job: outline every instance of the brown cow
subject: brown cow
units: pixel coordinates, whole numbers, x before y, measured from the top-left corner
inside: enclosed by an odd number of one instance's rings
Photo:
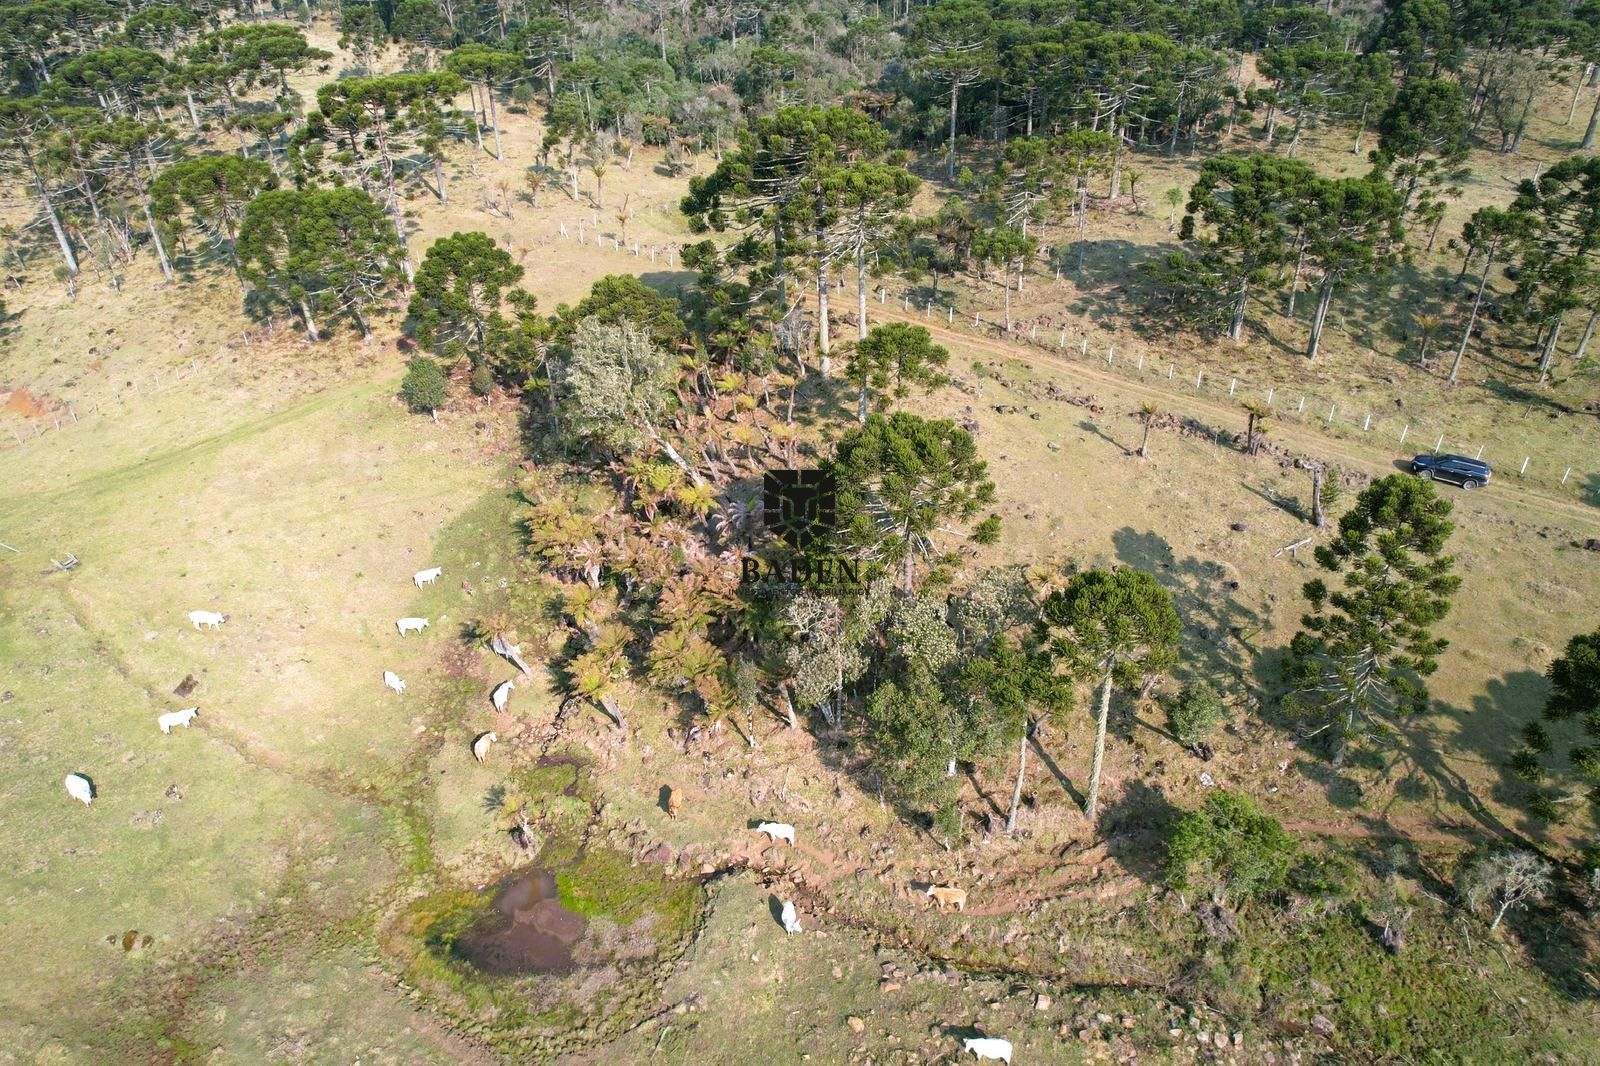
[[[959,911],[964,911],[968,891],[960,888],[931,885],[926,889],[926,895],[933,899],[942,911],[947,905],[952,905]]]
[[[675,818],[678,816],[681,806],[681,791],[670,787],[667,788],[666,809],[669,817]]]

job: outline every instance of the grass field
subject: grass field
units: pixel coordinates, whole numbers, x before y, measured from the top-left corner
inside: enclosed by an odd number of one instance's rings
[[[1600,534],[1600,510],[1540,482],[1455,494],[1461,586],[1432,707],[1383,759],[1337,771],[1299,749],[1274,713],[1277,657],[1297,626],[1307,559],[1273,553],[1308,534],[1305,473],[1202,436],[1157,430],[1148,460],[1134,458],[1141,400],[1234,434],[1243,426],[1235,401],[1192,395],[963,331],[939,332],[966,392],[944,390],[917,409],[976,419],[1007,527],[994,559],[1151,568],[1174,593],[1186,630],[1180,677],[1206,674],[1226,684],[1231,720],[1203,765],[1139,712],[1120,707],[1105,776],[1110,812],[1098,831],[1077,814],[1093,730],[1084,714],[1038,738],[1017,839],[984,839],[983,814],[1003,801],[1012,767],[993,765],[963,796],[972,837],[952,852],[894,817],[842,753],[771,717],[757,720],[754,749],[725,732],[688,744],[671,712],[632,692],[628,735],[581,715],[563,737],[582,766],[544,765],[559,693],[540,662],[500,716],[485,695],[514,669],[460,638],[476,620],[509,610],[538,645],[541,588],[519,552],[521,407],[458,397],[436,422],[405,412],[393,396],[404,361],[392,316],[369,345],[343,332],[316,348],[240,315],[237,286],[220,272],[169,288],[142,262],[120,297],[92,283],[73,302],[40,280],[16,297],[0,380],[38,400],[0,412],[0,440],[19,430],[26,443],[0,450],[0,562],[0,959],[0,1061],[485,1062],[536,1054],[582,1062],[955,1061],[961,1035],[1005,1034],[1030,1061],[1090,1061],[1136,1047],[1145,1062],[1314,1055],[1334,1060],[1598,1062],[1594,926],[1550,905],[1513,920],[1492,948],[1446,904],[1452,863],[1480,840],[1522,836],[1561,854],[1593,826],[1540,827],[1523,816],[1502,769],[1519,727],[1539,712],[1552,652],[1592,619],[1600,556],[1575,545]],[[1396,838],[1412,842],[1406,882],[1421,911],[1413,966],[1396,967],[1348,909],[1283,919],[1251,912],[1232,947],[1211,945],[1191,912],[1159,893],[1152,839],[1162,819],[1203,799],[1201,774],[1255,796],[1311,846],[1365,863]],[[470,910],[520,856],[488,810],[492,789],[516,787],[569,835],[549,838],[568,904],[614,932],[645,920],[653,940],[604,984],[491,986],[428,947],[427,928],[452,906]],[[1149,349],[1303,387],[1402,394],[1425,417],[1518,438],[1552,456],[1599,447],[1592,417],[1537,409],[1473,380],[1455,391],[1409,366],[1390,325],[1350,314],[1315,367],[1258,336],[1238,352],[1181,335],[1139,335]],[[538,126],[508,115],[503,163],[460,150],[448,207],[417,198],[414,250],[455,229],[482,228],[514,249],[544,310],[577,299],[607,271],[676,284],[682,272],[576,238],[576,222],[616,233],[617,221],[553,188],[506,216],[483,205],[532,160]],[[1187,170],[1141,158],[1143,208],[1096,213],[1088,284],[1033,281],[1017,316],[1049,314],[1101,339],[1135,330],[1118,288],[1166,229],[1165,207],[1148,203]],[[687,236],[674,204],[684,188],[641,152],[631,172],[612,168],[605,202],[630,204],[629,239],[663,247]],[[1392,469],[1392,444],[1281,420],[1270,435],[1291,450],[1329,457],[1359,479]],[[1478,157],[1484,175],[1453,214],[1505,194],[1523,161]],[[955,881],[973,886],[970,913],[934,915],[911,885]],[[763,848],[745,826],[780,814],[803,829],[800,849]],[[99,795],[89,810],[66,798],[61,781],[72,770],[93,776]],[[1550,396],[1575,409],[1593,380],[1566,367]],[[786,937],[772,916],[776,898],[797,898],[806,934]],[[194,727],[161,735],[156,715],[196,703]],[[1550,100],[1528,156],[1561,143]],[[229,616],[218,632],[193,630],[184,614],[201,607]],[[392,621],[413,613],[431,619],[423,636],[399,638]],[[467,743],[488,728],[503,738],[479,766]],[[663,784],[689,797],[677,821],[659,809]],[[1339,132],[1304,153],[1337,169]],[[418,592],[409,575],[444,566],[439,585]],[[382,687],[386,668],[408,680],[403,697]]]

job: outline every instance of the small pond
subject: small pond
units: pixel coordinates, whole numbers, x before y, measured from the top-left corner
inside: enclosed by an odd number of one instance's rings
[[[538,867],[516,873],[500,885],[488,911],[455,939],[454,952],[481,972],[504,976],[538,973],[561,974],[575,969],[572,948],[583,935],[587,920],[561,904],[555,873]]]

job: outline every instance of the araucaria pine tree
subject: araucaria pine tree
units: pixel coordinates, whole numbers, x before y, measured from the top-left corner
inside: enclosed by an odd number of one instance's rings
[[[1353,508],[1340,519],[1338,537],[1315,551],[1319,566],[1342,577],[1342,588],[1333,588],[1321,577],[1307,582],[1302,590],[1312,609],[1301,621],[1305,628],[1292,639],[1289,677],[1295,686],[1289,705],[1311,723],[1313,734],[1330,734],[1335,762],[1341,762],[1351,743],[1390,732],[1401,719],[1425,710],[1429,696],[1423,679],[1434,671],[1447,641],[1434,635],[1433,628],[1445,615],[1461,579],[1451,574],[1455,560],[1443,551],[1455,524],[1449,520],[1451,505],[1436,495],[1430,483],[1398,474],[1379,480],[1359,495]]]

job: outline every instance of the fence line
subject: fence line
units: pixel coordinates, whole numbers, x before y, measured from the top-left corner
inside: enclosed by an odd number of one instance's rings
[[[945,328],[1041,350],[1063,360],[1093,365],[1151,384],[1180,398],[1187,393],[1240,403],[1248,399],[1260,400],[1276,416],[1321,430],[1329,436],[1388,438],[1403,446],[1414,433],[1419,436],[1417,451],[1454,452],[1489,459],[1503,475],[1512,471],[1521,480],[1581,493],[1600,504],[1600,469],[1586,469],[1571,457],[1556,458],[1528,446],[1517,447],[1515,441],[1469,439],[1453,435],[1449,426],[1407,409],[1398,398],[1368,399],[1365,403],[1304,389],[1252,382],[1236,375],[1217,375],[1200,360],[1182,361],[1151,353],[1130,351],[1130,344],[1094,338],[1082,326],[1062,326],[1041,336],[1038,321],[993,322],[983,318],[983,310],[964,311],[960,294],[941,293],[937,304],[924,293],[910,288],[893,294],[882,284],[876,286],[879,306],[895,295],[903,311],[914,314],[920,307],[924,321],[942,321]]]

